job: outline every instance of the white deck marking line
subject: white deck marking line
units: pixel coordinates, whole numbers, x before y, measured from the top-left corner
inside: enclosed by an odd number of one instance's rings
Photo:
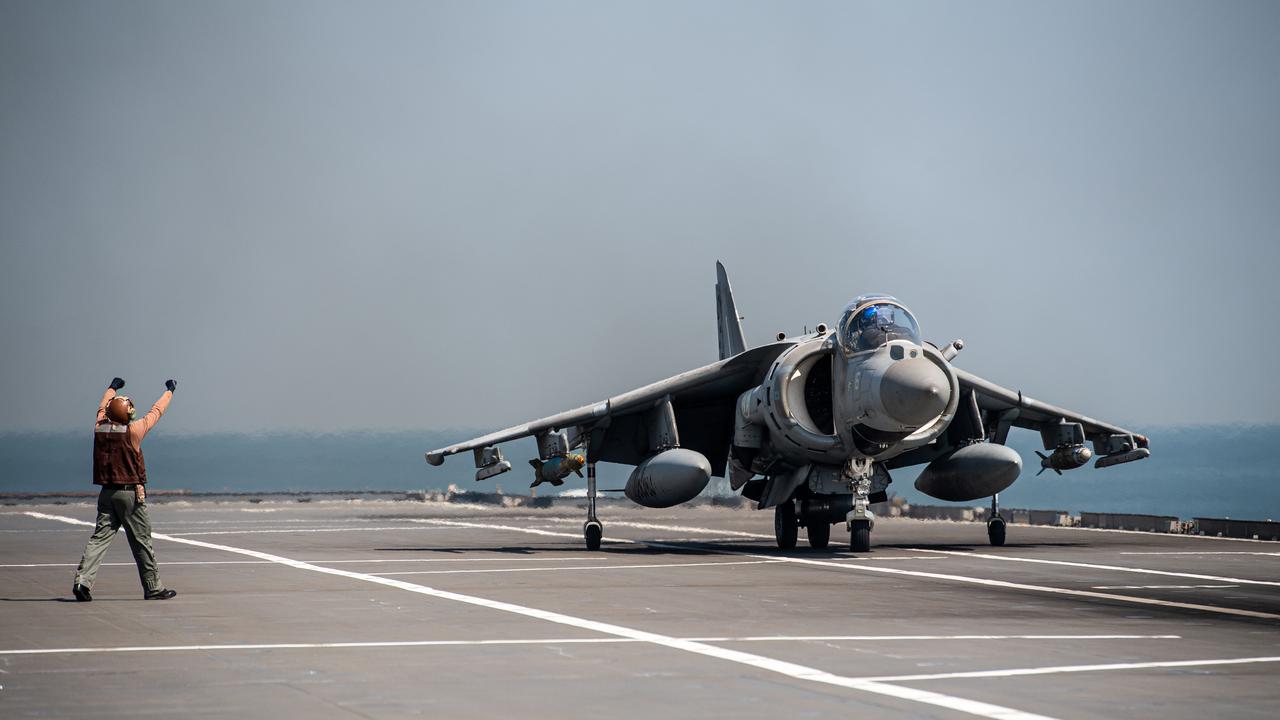
[[[1217,541],[1259,543],[1273,544],[1277,541],[1246,538],[1223,537],[1177,533],[1159,533],[1150,531],[1079,527],[1053,526],[1022,526],[1042,529],[1067,530],[1091,532],[1137,534],[1147,536]]]
[[[1001,706],[922,690],[844,677],[813,668],[767,657],[626,627],[480,597],[446,591],[389,578],[315,565],[267,553],[184,538],[153,534],[155,538],[273,561],[294,568],[359,580],[429,596],[505,612],[614,636],[634,639],[703,656],[715,658],[786,676],[797,680],[813,682],[937,706],[982,717],[1004,720],[1042,720],[1046,717]],[[77,525],[92,526],[89,522],[63,516],[27,512],[30,516]]]
[[[1280,620],[1280,614],[1149,598],[1134,596],[1020,583],[948,574],[883,567],[866,564],[856,564],[783,556],[768,556],[721,548],[711,548],[715,553],[760,559],[778,559],[784,562],[838,568],[846,570],[873,572],[919,577],[995,587],[1129,603],[1183,609],[1270,620]],[[579,538],[577,534],[553,532],[535,529],[477,523],[437,520],[420,520],[426,522],[484,529],[498,529],[553,536]],[[665,546],[661,543],[649,542],[649,546],[682,549],[677,546]],[[612,542],[637,543],[633,540],[621,539]]]
[[[693,641],[713,642],[806,641],[901,641],[970,640],[1079,640],[1184,639],[1179,635],[1172,634],[1160,635],[1127,635],[1121,634],[1073,635],[1051,634],[993,635],[971,634],[967,635],[833,635],[811,636],[763,636],[686,638]]]
[[[950,560],[950,558],[943,556],[872,556],[864,557],[835,555],[837,558],[849,561],[863,562],[878,561],[935,561]]]
[[[304,562],[319,564],[370,564],[401,563],[447,563],[470,562],[600,562],[603,558],[595,557],[517,557],[455,558],[384,558],[362,559],[303,559]],[[219,561],[172,561],[166,560],[164,565],[269,565],[274,563],[263,560]],[[77,567],[77,563],[30,563],[28,564],[0,564],[0,569],[13,568],[52,568]],[[135,567],[135,562],[103,562],[103,566],[120,566]]]
[[[1103,672],[1107,671],[1231,665],[1280,662],[1280,656],[1263,657],[1143,662],[1011,669],[999,670],[875,677],[865,679],[880,682],[898,682],[951,679],[992,678],[1084,672]]]
[[[962,557],[1063,566],[1165,576],[1243,584],[1273,586],[1280,586],[1280,582],[1237,578],[1129,567],[1036,558],[1018,557],[1017,556],[918,548],[911,548],[911,551]]]
[[[0,655],[30,655],[61,654],[244,650],[419,647],[450,646],[535,645],[637,643],[643,640],[619,637],[586,638],[393,641],[303,643],[234,644],[58,648],[41,648],[0,650]],[[1161,636],[1121,635],[1109,636],[960,635],[956,636],[775,636],[678,638],[690,642],[777,642],[853,640],[862,641],[1018,640],[1087,639],[1125,640],[1142,639],[1182,639],[1176,635]]]
[[[1160,551],[1158,552],[1146,551],[1139,552],[1135,551],[1119,552],[1120,555],[1233,555],[1264,556],[1280,557],[1280,552],[1238,551]]]
[[[658,538],[654,540],[665,542],[696,542],[700,543],[713,542],[733,542],[740,539],[735,537],[688,537],[674,536],[676,537]]]
[[[525,533],[549,537],[581,539],[583,537],[581,533],[558,532],[518,526],[439,519],[425,519],[420,518],[410,520],[415,523],[441,526],[493,530],[501,530]],[[611,538],[605,537],[602,542],[611,543],[636,544],[637,541],[623,538]]]
[[[870,572],[875,572],[937,579],[996,587],[1140,604],[1192,610],[1271,620],[1280,620],[1280,614],[1223,607],[1097,592],[1090,590],[1079,590],[1026,584],[956,575],[826,561],[794,557],[779,556],[772,558],[787,562]],[[717,553],[762,559],[772,559],[768,556],[720,548],[715,548]],[[521,530],[514,526],[494,526],[468,522],[465,526],[488,528],[499,527],[510,530]],[[552,534],[545,531],[529,530],[541,534]],[[952,553],[967,557],[970,553]],[[628,539],[622,542],[636,542]],[[568,532],[559,534],[569,536]],[[649,545],[661,545],[656,542]]]
[[[234,565],[271,564],[264,561],[247,561],[166,561],[165,565]],[[33,563],[29,564],[10,564],[0,565],[0,569],[11,568],[56,568],[77,567],[77,563]],[[136,563],[130,562],[103,562],[101,566],[124,566],[133,567]]]
[[[685,638],[689,640],[707,642],[753,642],[776,641],[928,641],[959,640],[967,641],[980,640],[1146,640],[1183,639],[1180,635],[1074,635],[1050,634],[1000,635],[835,635],[813,636],[762,636]]]
[[[610,520],[609,525],[641,529],[666,530],[676,532],[685,532],[699,534],[710,534],[749,538],[775,540],[773,535],[731,530],[720,530],[708,528],[674,525],[667,525],[628,521]],[[570,523],[578,522],[568,518],[548,518],[551,522]]]
[[[353,524],[375,522],[375,519],[353,518],[341,518],[337,517],[320,519],[310,518],[279,518],[275,517],[256,519],[241,519],[227,518],[212,520],[195,520],[175,518],[171,518],[161,522],[155,523],[154,527],[159,528],[163,526],[214,525],[218,526],[255,525],[276,525],[293,523],[300,524],[324,524],[342,523]],[[398,522],[399,518],[376,518],[377,522]],[[165,507],[166,515],[171,515],[170,508]]]
[[[1139,604],[1199,611],[1271,620],[1280,620],[1280,614],[1182,602],[1161,600],[1142,597],[1036,585],[956,575],[865,565],[861,565],[788,557],[783,559],[787,562],[839,568],[853,570],[929,578],[995,587]],[[721,550],[720,552],[758,558],[769,557],[740,552]]]
[[[478,529],[512,531],[554,537],[581,539],[581,533],[558,532],[518,526],[437,519],[417,518],[412,521],[418,523]],[[643,523],[627,523],[610,521],[609,525],[619,525],[639,527],[643,526],[645,529],[674,530],[678,529],[705,533],[716,532],[708,528],[680,527]],[[606,536],[602,541],[606,543],[640,544],[660,546],[664,542],[677,542],[673,540],[640,541],[624,538],[610,538]],[[927,556],[887,556],[878,558],[868,557],[849,557],[848,560],[863,562],[873,560],[929,560]],[[787,561],[781,558],[773,558],[781,562]],[[725,553],[729,554],[743,554],[741,553]],[[761,535],[760,537],[774,537]],[[751,556],[761,558],[765,556]]]
[[[598,557],[528,557],[518,555],[514,557],[490,557],[474,558],[460,557],[438,558],[384,558],[362,559],[339,559],[325,560],[321,559],[305,560],[303,562],[336,564],[345,563],[350,564],[373,563],[417,563],[478,562],[551,562],[561,561],[572,562],[598,562],[602,559]]]
[[[1237,585],[1110,585],[1101,585],[1099,586],[1092,586],[1093,589],[1207,589],[1230,588],[1237,588],[1241,586]]]
[[[291,649],[373,648],[452,646],[529,645],[556,644],[586,644],[642,642],[632,639],[613,637],[594,638],[501,639],[493,640],[445,640],[415,641],[300,643],[238,644],[100,647],[0,650],[0,655],[80,654],[87,653],[123,653],[146,652],[257,650]]]
[[[381,572],[379,576],[394,576],[440,574],[498,573],[515,572],[543,572],[566,571],[636,569],[653,568],[674,568],[743,565],[778,563],[783,561],[777,559],[768,560],[725,561],[678,563],[663,563],[614,565],[515,568],[487,568],[452,570],[433,570]]]
[[[244,534],[291,533],[324,533],[347,532],[380,531],[418,531],[424,528],[408,525],[406,526],[376,527],[313,528],[292,528],[248,529],[168,533],[173,536],[202,536]]]
[[[1058,526],[1042,525],[1044,526],[1026,526],[1034,529],[1070,531],[1135,534],[1151,537],[1160,537],[1219,541],[1275,544],[1277,541],[1265,540],[1257,540],[1249,538],[1237,538],[1175,533],[1156,533],[1148,531]],[[961,524],[961,521],[920,519],[914,518],[901,518],[921,523],[942,523]],[[516,516],[511,519],[534,519],[533,516]],[[773,539],[772,535],[762,534],[756,536],[764,539]],[[551,519],[557,522],[577,522],[569,519]],[[611,524],[623,524],[619,521],[611,521]],[[978,522],[967,522],[966,524],[978,525]],[[474,506],[481,509],[486,506]]]
[[[434,518],[415,518],[412,522],[431,525],[477,529],[498,530],[532,534],[541,536],[581,540],[583,536],[579,533],[552,531],[529,527],[450,520]],[[612,538],[607,536],[601,540],[605,543],[640,545],[659,545],[663,542],[707,542],[711,540],[705,538],[693,539],[669,539],[664,541],[652,540],[639,541],[626,538]],[[665,526],[651,526],[657,529],[675,529]],[[693,528],[693,530],[706,531],[701,528]],[[610,524],[624,524],[611,522]]]

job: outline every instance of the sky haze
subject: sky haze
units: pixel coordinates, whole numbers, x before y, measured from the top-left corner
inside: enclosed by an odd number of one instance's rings
[[[165,424],[171,432],[495,428],[576,406],[715,360],[714,261],[726,263],[750,344],[834,320],[845,303],[862,292],[890,292],[911,307],[931,341],[966,340],[957,365],[1040,399],[1131,427],[1205,422],[1280,423],[1277,323],[1268,303],[1280,253],[1280,4],[1263,2],[686,3],[560,2],[6,2],[0,5],[0,363],[8,405],[0,432],[82,428],[111,376],[122,375],[139,405],[149,404],[172,376],[180,387]]]

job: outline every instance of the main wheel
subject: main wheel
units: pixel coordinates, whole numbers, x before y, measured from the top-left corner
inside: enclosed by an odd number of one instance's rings
[[[814,521],[810,521],[806,528],[808,541],[810,547],[816,550],[821,550],[827,548],[829,542],[831,530],[831,525],[824,520],[818,520]]]
[[[778,548],[784,550],[794,549],[797,543],[798,533],[798,524],[793,501],[787,501],[775,507],[775,535]]]
[[[988,524],[988,533],[990,544],[994,546],[1004,546],[1006,538],[1006,523],[1001,519],[997,518],[992,520]]]
[[[871,526],[869,522],[865,521],[855,521],[852,526],[850,538],[850,550],[853,552],[869,552],[871,544],[870,540]]]
[[[602,524],[597,521],[587,521],[584,525],[584,536],[587,550],[592,551],[600,550],[603,532]]]

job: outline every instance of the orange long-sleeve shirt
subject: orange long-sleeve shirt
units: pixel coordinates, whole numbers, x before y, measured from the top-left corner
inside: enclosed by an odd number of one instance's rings
[[[149,431],[159,420],[167,408],[172,397],[172,393],[166,390],[143,417],[129,423],[129,442],[136,449],[140,450],[142,440]],[[109,421],[106,417],[106,407],[110,400],[115,397],[117,393],[114,389],[108,388],[100,403],[97,414],[96,424],[101,424]]]

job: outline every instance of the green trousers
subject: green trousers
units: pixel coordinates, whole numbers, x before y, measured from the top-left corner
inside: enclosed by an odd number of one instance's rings
[[[108,547],[118,530],[123,526],[135,561],[144,592],[153,592],[165,589],[159,579],[151,535],[151,526],[146,504],[136,502],[133,486],[104,486],[99,495],[97,506],[97,518],[94,532],[86,546],[75,577],[75,583],[91,589]]]

